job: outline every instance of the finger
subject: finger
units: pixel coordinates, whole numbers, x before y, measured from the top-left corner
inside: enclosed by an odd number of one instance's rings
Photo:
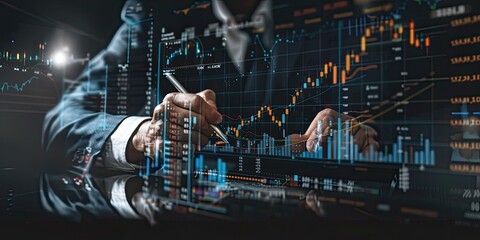
[[[154,139],[150,144],[146,145],[145,144],[144,156],[148,157],[155,161],[158,158],[159,163],[163,157],[163,147],[164,141],[161,139]],[[170,141],[169,145],[171,149],[181,149],[183,148],[184,142],[174,142]],[[180,151],[175,151],[170,150],[172,151],[168,154],[174,156],[181,156],[183,153]],[[190,146],[190,149],[198,149],[197,145],[192,143]]]
[[[374,151],[378,151],[379,149],[379,142],[372,138],[370,138],[369,141],[370,145],[373,145],[373,149]]]
[[[378,137],[378,134],[376,130],[371,127],[367,125],[361,125],[361,129],[365,131],[367,136],[370,137],[374,138]]]
[[[151,138],[145,145],[144,154],[145,156],[155,160],[157,156],[158,157],[161,157],[163,152],[163,140],[160,138]]]
[[[300,153],[306,150],[306,142],[307,141],[309,136],[306,135],[294,134],[289,135],[289,136],[291,143],[291,153]]]
[[[201,96],[194,94],[186,94],[176,93],[178,94],[173,94],[165,98],[163,102],[170,102],[179,107],[204,115],[208,123],[212,123],[217,124],[221,123],[222,119],[222,115],[217,111],[216,107],[213,107],[204,100]],[[167,104],[167,111],[169,106]]]
[[[181,130],[176,134],[168,134],[167,139],[171,141],[178,142],[187,143],[197,145],[204,146],[208,144],[208,136],[202,133],[195,131]]]
[[[307,150],[312,153],[316,152],[316,151],[318,147],[318,139],[317,132],[313,130],[309,137],[307,141],[306,146]]]
[[[217,110],[216,101],[216,95],[214,91],[210,89],[208,89],[201,92],[197,93],[197,95],[201,96],[205,101],[206,102],[216,110]]]
[[[211,135],[213,132],[213,130],[208,123],[204,115],[178,107],[175,105],[169,105],[169,102],[165,102],[160,105],[159,110],[160,112],[162,109],[162,105],[167,105],[167,111],[163,112],[159,114],[155,111],[153,116],[162,116],[161,119],[156,121],[152,120],[152,124],[156,122],[163,124],[163,120],[166,120],[167,123],[174,123],[184,128],[186,127],[185,124],[190,123],[192,128],[190,129],[200,131],[207,135]]]
[[[165,105],[166,104],[162,103],[158,105],[154,108],[154,110],[152,116],[152,122],[154,122],[160,119],[163,119],[163,117],[162,117],[164,113],[165,107],[164,109]]]
[[[357,132],[354,136],[354,142],[358,147],[359,151],[363,151],[367,145],[368,143],[367,138],[369,137],[365,134],[367,133],[363,130],[361,129],[357,131]]]
[[[323,120],[326,114],[323,109],[322,111],[320,111],[312,121],[307,130],[304,134],[305,135],[310,136],[310,135],[317,127],[318,122],[319,120]]]
[[[317,121],[317,128],[312,132],[316,132],[317,136],[322,136],[319,138],[320,144],[321,144],[326,142],[328,137],[331,136],[331,131],[332,129],[336,129],[334,126],[335,123],[334,123],[332,118],[328,116],[324,115],[322,119],[318,120],[322,122],[321,123],[320,125]],[[321,127],[320,129],[318,128]]]
[[[158,136],[160,136],[169,140],[177,142],[183,142],[187,143],[189,138],[189,134],[191,137],[191,141],[194,141],[195,144],[199,143],[200,136],[201,136],[203,140],[203,137],[208,140],[208,138],[213,132],[213,130],[202,130],[186,129],[181,125],[179,125],[175,123],[167,122],[165,126],[167,131],[164,135],[163,130],[163,128],[159,129],[159,133]]]
[[[319,112],[312,122],[311,123],[309,127],[305,133],[305,135],[310,135],[314,129],[316,129],[318,125],[318,121],[322,121],[322,131],[320,132],[324,132],[331,120],[333,124],[337,123],[339,117],[342,123],[345,123],[346,121],[350,121],[354,120],[353,117],[343,114],[341,114],[332,109],[328,108]],[[351,123],[357,125],[355,120],[355,122]],[[349,125],[352,126],[354,125]]]
[[[193,130],[186,129],[182,126],[174,123],[167,122],[166,125],[167,133],[161,137],[165,138],[170,141],[176,142],[189,143],[203,146],[207,144],[208,143],[208,139],[212,132],[205,133],[207,132],[203,131]]]

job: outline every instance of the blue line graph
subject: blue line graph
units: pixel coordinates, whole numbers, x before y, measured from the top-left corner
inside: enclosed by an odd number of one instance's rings
[[[185,58],[188,54],[188,47],[189,49],[188,41],[184,43],[182,42],[180,48],[172,52],[166,59],[166,65],[170,65],[171,62],[175,57],[180,56],[185,56]],[[195,44],[195,48],[194,53],[195,53],[197,58],[203,59],[205,57],[205,53],[202,49],[201,43],[198,41],[196,41]],[[212,52],[214,50],[213,48]]]
[[[2,83],[0,88],[0,92],[3,93],[12,89],[18,92],[23,92],[25,88],[26,87],[31,84],[33,80],[37,80],[39,78],[35,76],[32,77],[26,80],[22,83],[20,84],[16,83],[14,84],[6,82]]]

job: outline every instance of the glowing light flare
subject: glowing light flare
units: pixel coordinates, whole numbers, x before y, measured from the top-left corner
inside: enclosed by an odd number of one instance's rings
[[[53,63],[54,65],[59,67],[61,66],[65,66],[67,62],[67,56],[65,52],[63,51],[59,51],[53,55]]]

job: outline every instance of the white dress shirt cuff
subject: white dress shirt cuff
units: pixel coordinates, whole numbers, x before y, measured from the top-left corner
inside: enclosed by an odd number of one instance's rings
[[[139,127],[142,123],[151,119],[148,117],[140,117],[132,116],[124,119],[118,127],[110,137],[111,147],[111,154],[105,160],[105,167],[122,170],[134,170],[135,166],[127,162],[126,155],[126,151],[128,143],[131,138],[133,134]]]
[[[131,175],[122,175],[116,176],[106,178],[105,183],[106,190],[109,195],[111,205],[113,206],[122,217],[129,219],[139,219],[141,218],[132,207],[129,199],[127,199],[126,189],[126,185],[128,180],[134,176]]]

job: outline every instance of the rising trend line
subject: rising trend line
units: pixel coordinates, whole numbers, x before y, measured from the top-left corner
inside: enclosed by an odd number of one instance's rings
[[[341,131],[345,131],[348,129],[352,129],[361,125],[364,125],[389,112],[395,109],[401,105],[409,104],[408,103],[408,101],[414,98],[435,86],[435,85],[436,84],[432,83],[422,89],[416,92],[402,100],[396,103],[390,107],[377,114],[372,116],[365,120],[352,125],[348,127],[349,128],[345,127],[344,128],[345,122],[341,124],[342,126]],[[291,143],[287,146],[292,146],[296,144],[302,143],[308,141],[306,140],[302,140],[300,141],[295,143]],[[280,145],[282,146],[277,146],[271,147],[269,148],[280,148],[288,145]],[[247,148],[235,147],[234,148],[243,150]],[[328,134],[322,134],[322,136],[328,136]],[[252,149],[259,149],[257,148],[249,148]],[[237,137],[233,138],[239,139],[241,139]],[[266,149],[270,147],[266,147],[265,147]]]
[[[2,83],[0,88],[0,92],[3,93],[12,89],[16,90],[18,92],[23,92],[24,88],[32,83],[33,80],[37,80],[39,78],[35,76],[32,77],[26,80],[21,84],[16,84],[18,83],[13,84],[6,82]]]
[[[401,101],[397,102],[392,106],[377,114],[363,121],[358,123],[356,126],[357,126],[368,123],[369,122],[379,117],[396,108],[401,105],[408,104],[408,101],[417,96],[421,94],[431,88],[436,84],[432,83],[427,86],[406,98]],[[356,127],[352,125],[352,129],[354,127]]]
[[[350,75],[346,77],[346,80],[350,80],[355,77],[358,73],[362,71],[366,71],[371,69],[375,69],[378,68],[378,65],[368,65],[370,66],[360,67],[356,68],[354,72]]]

